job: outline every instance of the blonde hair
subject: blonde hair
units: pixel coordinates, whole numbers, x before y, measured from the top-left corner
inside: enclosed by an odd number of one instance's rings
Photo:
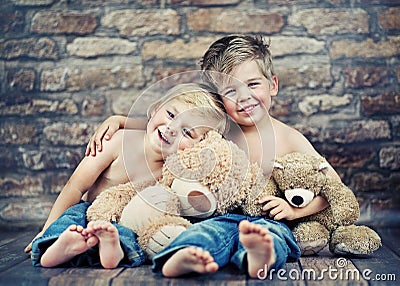
[[[221,101],[220,101],[207,90],[205,86],[193,83],[188,83],[186,84],[179,84],[169,89],[165,95],[150,106],[147,111],[147,116],[150,120],[151,113],[162,105],[171,100],[177,100],[188,105],[190,108],[194,108],[205,118],[211,118],[216,119],[217,123],[214,129],[223,135],[228,129],[228,122],[224,107]]]
[[[217,83],[216,74],[219,73],[230,74],[237,65],[250,60],[255,60],[262,74],[271,82],[275,74],[272,61],[272,56],[270,50],[270,40],[267,44],[261,36],[254,36],[248,35],[234,34],[222,38],[213,43],[206,52],[200,62],[202,71],[213,71],[218,73],[208,73],[205,73],[205,77],[208,82],[214,85]]]

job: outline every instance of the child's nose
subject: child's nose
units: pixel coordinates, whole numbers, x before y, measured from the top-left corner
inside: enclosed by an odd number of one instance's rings
[[[238,95],[238,101],[241,102],[245,101],[251,98],[252,97],[251,92],[251,90],[250,89],[246,87],[243,87],[239,89],[238,92],[237,97]]]
[[[244,102],[251,98],[250,96],[247,96],[243,95],[245,96],[240,96],[238,99],[239,102]]]
[[[173,136],[175,137],[177,133],[174,127],[170,125],[171,126],[167,126],[167,128],[166,132],[172,136]]]

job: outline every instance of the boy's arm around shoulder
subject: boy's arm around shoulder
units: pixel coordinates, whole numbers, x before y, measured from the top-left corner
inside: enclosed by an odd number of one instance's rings
[[[100,153],[103,149],[103,140],[106,141],[110,140],[113,135],[120,129],[137,129],[144,130],[148,122],[142,119],[126,117],[121,115],[114,115],[109,117],[96,129],[94,134],[91,138],[86,148],[85,155],[87,156],[89,155],[96,156],[96,151]]]

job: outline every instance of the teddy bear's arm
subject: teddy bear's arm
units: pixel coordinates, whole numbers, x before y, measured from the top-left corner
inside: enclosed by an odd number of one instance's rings
[[[132,186],[129,182],[125,184],[121,184],[110,188],[102,192],[94,201],[87,211],[87,221],[101,220],[118,222],[121,216],[122,211],[136,193]]]
[[[349,225],[354,223],[358,220],[360,213],[359,206],[356,198],[352,190],[342,183],[334,179],[327,178],[326,187],[321,191],[321,195],[325,197],[330,205],[335,221],[338,225]]]

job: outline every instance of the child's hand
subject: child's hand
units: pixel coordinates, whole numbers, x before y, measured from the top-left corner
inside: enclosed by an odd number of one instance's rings
[[[294,208],[284,199],[274,196],[265,196],[258,201],[262,204],[266,203],[263,207],[263,213],[261,214],[265,215],[269,213],[269,217],[275,220],[280,220],[284,219],[289,220],[294,220],[296,217]]]
[[[29,253],[32,249],[32,241],[25,247],[24,251],[25,253]]]
[[[91,138],[86,148],[85,154],[87,157],[90,153],[93,156],[97,155],[96,154],[96,150],[101,153],[102,149],[102,140],[110,140],[111,138],[114,134],[120,128],[121,124],[121,116],[110,116],[97,128],[94,134]]]
[[[42,236],[44,232],[43,230],[37,234],[32,240],[25,248],[24,251],[25,253],[29,253],[32,249],[32,242],[37,238]]]

